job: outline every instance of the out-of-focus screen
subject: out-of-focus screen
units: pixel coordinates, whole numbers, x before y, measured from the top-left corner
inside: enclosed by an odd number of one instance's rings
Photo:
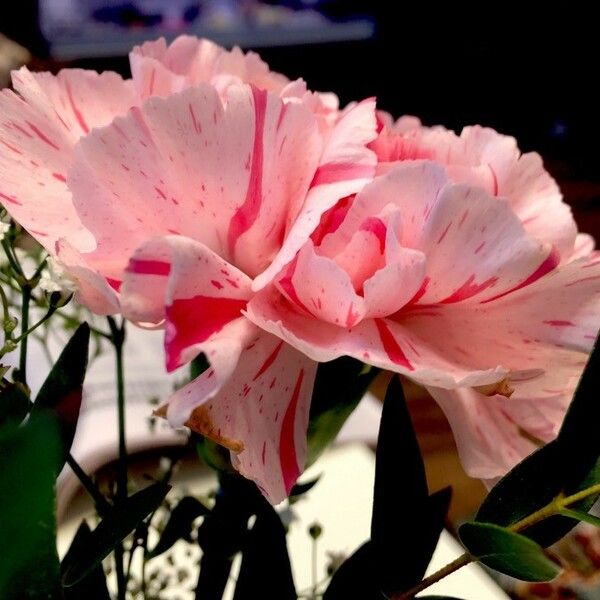
[[[344,0],[117,0],[42,0],[39,4],[39,27],[48,44],[52,56],[61,60],[120,55],[126,53],[132,45],[146,39],[163,35],[168,38],[184,33],[207,37],[226,46],[237,44],[246,47],[261,47],[370,39],[374,32],[375,23],[373,18],[361,8],[361,3]]]

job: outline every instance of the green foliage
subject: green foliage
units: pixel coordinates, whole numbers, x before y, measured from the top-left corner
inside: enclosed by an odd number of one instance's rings
[[[21,382],[13,382],[3,379],[0,385],[0,427],[11,423],[17,425],[21,423],[29,412],[31,403],[28,390]]]
[[[193,523],[199,517],[208,515],[210,511],[207,507],[194,497],[186,496],[180,500],[171,513],[159,540],[154,548],[148,553],[147,558],[151,559],[169,550],[178,540],[183,539],[189,541]]]
[[[60,462],[61,446],[58,426],[55,419],[48,415],[33,415],[26,425],[19,427],[4,426],[0,432],[0,543],[4,549],[0,563],[0,597],[4,600],[52,600],[61,598],[59,567],[55,541],[54,486]]]
[[[568,495],[600,483],[600,438],[596,428],[600,420],[600,404],[597,400],[597,391],[600,387],[600,348],[597,344],[585,369],[557,439],[541,448],[521,462],[494,486],[477,513],[475,521],[493,523],[505,526],[511,525],[546,506],[562,495]],[[523,531],[526,536],[547,547],[560,539],[578,523],[577,519],[560,516],[553,516]],[[592,507],[598,495],[594,494],[577,503],[574,508],[585,513]]]
[[[433,495],[429,494],[423,461],[399,378],[395,376],[388,387],[382,414],[377,447],[374,499],[370,540],[361,546],[335,574],[325,595],[326,600],[346,599],[350,591],[359,587],[365,600],[386,598],[394,593],[408,590],[422,579],[442,531],[451,496],[449,487]],[[402,553],[401,568],[398,549],[400,539],[403,547],[411,550]]]
[[[64,594],[65,600],[111,600],[107,587],[105,575],[101,564],[99,564],[76,584],[71,587],[64,588]],[[76,559],[80,552],[84,552],[89,543],[93,543],[91,539],[92,535],[90,529],[85,519],[78,529],[72,541],[70,548],[65,556],[64,561],[70,562]]]
[[[467,522],[460,527],[459,534],[462,542],[472,555],[485,565],[500,572],[525,581],[548,581],[557,576],[562,568],[547,557],[542,547],[529,538],[494,524],[475,522]]]
[[[88,351],[90,336],[90,329],[87,323],[82,323],[75,332],[61,353],[38,393],[32,409],[32,413],[51,412],[57,416],[60,427],[62,446],[62,467],[70,450],[75,434],[82,398],[83,385],[88,361]]]
[[[257,513],[255,522],[245,539],[240,570],[235,589],[234,600],[254,600],[258,598],[266,600],[293,600],[297,598],[286,542],[286,532],[279,516],[273,507],[265,502]]]
[[[112,550],[146,518],[159,507],[171,487],[163,482],[157,482],[134,494],[115,506],[105,514],[98,526],[92,531],[84,548],[75,555],[66,556],[61,565],[64,586],[69,587],[75,585],[101,564],[102,560],[108,556]]]
[[[308,448],[307,465],[312,464],[335,438],[350,415],[356,407],[379,372],[378,368],[368,367],[359,361],[348,357],[343,357],[332,361],[319,364],[316,377],[311,404],[308,431]]]

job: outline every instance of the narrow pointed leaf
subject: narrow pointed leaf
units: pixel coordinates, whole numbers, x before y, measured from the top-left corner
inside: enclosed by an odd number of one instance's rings
[[[187,496],[182,498],[172,511],[165,527],[157,544],[148,554],[147,558],[151,559],[167,551],[180,539],[188,539],[189,541],[193,523],[198,517],[205,516],[210,513],[209,509],[194,497]]]
[[[422,579],[438,542],[439,536],[443,528],[452,492],[448,488],[430,497],[428,489],[423,460],[399,379],[396,375],[391,381],[387,391],[382,414],[377,449],[373,512],[371,534],[379,586],[388,596],[395,592],[407,590]],[[398,561],[397,549],[399,539],[410,551],[403,556],[401,566]]]
[[[347,600],[351,598],[359,598],[363,600],[385,600],[385,596],[381,590],[376,578],[375,560],[372,542],[368,541],[361,546],[348,558],[344,562],[334,574],[323,596],[323,600]]]
[[[111,600],[108,590],[105,575],[101,564],[98,564],[90,573],[75,585],[64,589],[64,594],[65,600]],[[91,535],[91,531],[86,521],[83,521],[78,529],[64,558],[65,561],[71,561],[81,552],[85,550],[90,541]]]
[[[144,519],[159,507],[171,487],[161,482],[157,482],[129,497],[104,515],[103,519],[91,533],[88,543],[85,548],[75,556],[70,557],[62,562],[63,584],[66,588],[75,585],[85,577],[107,557],[117,544],[133,531]]]
[[[265,507],[257,515],[256,520],[246,539],[242,556],[242,561],[235,589],[234,600],[254,600],[258,598],[284,600],[296,600],[297,597],[286,542],[286,531],[276,511],[270,505]]]
[[[62,467],[66,461],[66,458],[72,444],[78,420],[82,397],[83,384],[87,367],[90,330],[87,323],[82,323],[75,332],[61,353],[37,395],[32,412],[37,413],[44,411],[49,411],[57,415],[60,425],[63,450]]]
[[[549,581],[555,578],[560,572],[560,567],[547,556],[541,546],[529,538],[494,524],[489,523],[467,522],[460,527],[459,532],[460,539],[469,552],[483,564],[504,574],[526,581]]]
[[[562,516],[568,517],[579,521],[588,523],[596,527],[600,528],[600,517],[598,517],[589,513],[568,509],[563,509],[560,511]]]
[[[47,415],[33,415],[24,427],[5,427],[0,430],[0,543],[4,549],[0,563],[0,599],[5,600],[52,600],[61,598],[59,563],[56,551],[55,530],[55,498],[54,489],[57,472],[56,468],[60,451],[60,440],[56,420]]]
[[[298,483],[292,487],[289,497],[289,502],[293,503],[300,499],[303,495],[310,491],[319,481],[321,476],[320,475],[315,478],[309,481],[302,483]]]
[[[356,407],[379,372],[377,368],[367,367],[359,361],[348,357],[343,357],[332,361],[319,364],[318,368],[311,402],[308,431],[308,452],[307,465],[313,464],[320,455],[336,437],[347,419]]]

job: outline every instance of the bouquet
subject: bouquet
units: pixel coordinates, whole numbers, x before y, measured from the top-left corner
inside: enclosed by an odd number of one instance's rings
[[[285,527],[275,506],[309,492],[311,485],[297,481],[334,438],[378,372],[384,369],[424,386],[441,406],[453,429],[463,466],[471,476],[485,480],[491,491],[473,520],[459,529],[466,554],[440,571],[423,578],[446,517],[451,491],[430,492],[399,377],[392,379],[384,405],[378,448],[371,538],[308,594],[313,598],[408,598],[473,560],[526,581],[551,581],[561,570],[545,549],[581,521],[600,524],[590,510],[600,491],[597,380],[599,355],[589,357],[600,325],[600,258],[589,235],[578,232],[570,210],[537,153],[521,154],[514,139],[475,125],[458,134],[405,116],[396,121],[371,98],[340,108],[335,94],[310,91],[305,83],[274,72],[254,53],[227,51],[206,40],[182,36],[168,46],[164,40],[145,43],[130,54],[132,78],[77,69],[50,73],[13,72],[13,91],[0,91],[0,195],[5,262],[0,274],[5,341],[0,354],[19,353],[18,367],[3,366],[0,396],[0,537],[5,547],[0,574],[1,598],[163,597],[145,577],[145,566],[183,537],[202,547],[195,598],[221,598],[236,554],[242,556],[234,598],[297,598],[286,548]],[[191,374],[154,415],[189,431],[189,442],[218,473],[219,488],[213,499],[186,497],[169,504],[172,465],[145,488],[130,490],[125,430],[124,353],[127,325],[164,329],[165,368]],[[105,490],[71,456],[91,338],[109,343],[114,352],[120,454],[114,484]],[[83,521],[68,553],[59,560],[55,542],[54,486],[58,474],[67,463],[94,501],[99,520],[93,529]],[[28,339],[50,327],[67,327],[75,331],[34,399],[28,386]],[[166,505],[169,516],[163,528],[152,525]],[[132,555],[141,555],[141,576],[132,573]],[[116,574],[108,589],[103,566]]]

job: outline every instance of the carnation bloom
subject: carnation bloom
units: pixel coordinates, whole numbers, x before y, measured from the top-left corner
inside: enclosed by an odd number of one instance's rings
[[[460,137],[439,128],[425,130],[415,119],[377,125],[373,101],[366,100],[339,113],[334,100],[270,72],[258,58],[182,37],[168,48],[162,41],[143,46],[132,53],[133,82],[77,71],[53,77],[20,71],[14,83],[23,99],[7,91],[0,100],[1,196],[10,212],[64,263],[78,283],[80,299],[96,312],[120,312],[137,323],[164,324],[168,369],[175,369],[204,352],[211,367],[175,394],[161,411],[175,426],[185,424],[230,448],[236,468],[256,481],[273,503],[286,496],[304,465],[308,410],[317,363],[346,355],[403,374],[426,386],[443,406],[454,428],[463,460],[471,474],[488,479],[501,474],[534,447],[531,438],[553,438],[597,331],[600,264],[587,237],[578,236],[568,208],[536,155],[520,155],[512,139],[475,127]]]
[[[181,37],[168,50],[161,41],[133,51],[133,81],[123,81],[118,75],[64,70],[57,77],[22,70],[13,75],[20,96],[5,90],[0,99],[0,158],[0,197],[10,213],[60,261],[77,284],[79,300],[99,314],[121,313],[135,322],[165,325],[168,370],[174,370],[204,351],[212,368],[169,403],[168,418],[175,425],[187,424],[231,448],[239,470],[255,479],[274,502],[286,496],[304,464],[308,408],[317,364],[248,320],[241,314],[252,294],[252,282],[277,260],[283,265],[302,243],[319,222],[321,215],[341,198],[356,192],[374,176],[376,158],[366,145],[376,137],[375,101],[367,100],[340,114],[331,96],[309,93],[302,82],[291,82],[269,70],[255,55],[223,50],[207,42]]]

